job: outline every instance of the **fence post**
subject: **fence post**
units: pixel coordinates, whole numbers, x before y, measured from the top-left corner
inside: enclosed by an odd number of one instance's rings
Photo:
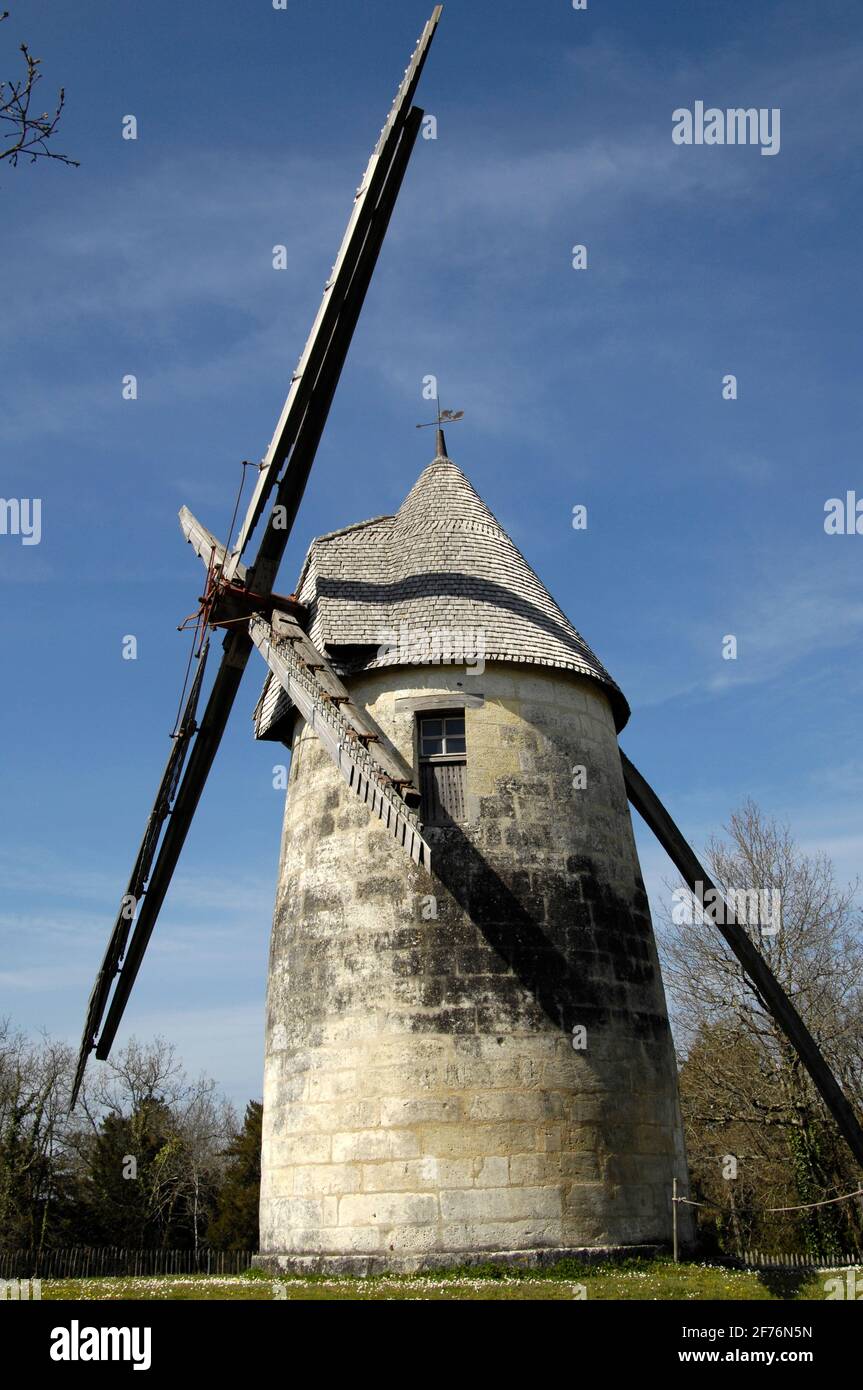
[[[672,1203],[673,1246],[673,1259],[676,1264],[679,1258],[678,1231],[678,1200],[677,1193],[678,1181],[676,1177],[673,1178]]]

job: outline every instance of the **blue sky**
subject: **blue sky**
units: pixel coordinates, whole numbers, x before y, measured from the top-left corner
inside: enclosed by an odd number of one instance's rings
[[[438,139],[418,144],[278,586],[289,591],[311,536],[397,507],[430,455],[422,377],[437,373],[446,403],[466,410],[449,450],[626,692],[634,714],[621,742],[697,845],[749,794],[854,877],[863,847],[860,729],[863,537],[824,535],[824,502],[863,485],[859,338],[863,13],[854,0],[698,1],[593,0],[579,13],[565,0],[449,0],[419,98],[438,119]],[[0,535],[3,665],[0,1013],[77,1042],[83,1008],[165,758],[189,646],[175,627],[195,606],[202,575],[175,522],[183,502],[217,533],[227,529],[242,460],[263,454],[342,233],[352,195],[432,0],[291,0],[283,13],[266,1],[90,1],[83,7],[5,0],[13,15],[0,30],[1,76],[11,75],[22,37],[43,60],[45,104],[62,81],[68,100],[58,144],[82,165],[0,166],[4,306],[0,495],[42,498],[42,543]],[[273,748],[249,737],[261,672],[252,664],[120,1034],[173,1038],[190,1068],[213,1073],[238,1102],[260,1093],[265,967],[283,798],[272,786]],[[765,159],[755,147],[675,147],[671,112],[694,104],[781,108],[781,153]],[[645,875],[654,894],[671,869],[638,826]],[[120,399],[124,374],[138,375],[139,400]],[[571,269],[573,244],[588,245],[589,270]],[[587,532],[570,527],[574,504],[589,506]],[[738,376],[739,399],[722,401],[724,374]],[[721,659],[724,635],[738,636],[738,661]],[[139,119],[138,141],[120,139],[127,113]],[[274,244],[288,246],[288,270],[272,270]],[[121,659],[124,635],[138,637],[138,661]]]

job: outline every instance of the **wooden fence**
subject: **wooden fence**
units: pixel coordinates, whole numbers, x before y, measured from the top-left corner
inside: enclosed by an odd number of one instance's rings
[[[65,1247],[45,1250],[39,1253],[26,1250],[0,1251],[0,1279],[23,1278],[80,1278],[106,1276],[138,1276],[182,1274],[236,1275],[250,1267],[254,1251],[219,1251],[201,1247],[197,1250],[128,1249],[117,1247]]]
[[[83,1278],[105,1276],[144,1276],[196,1274],[237,1275],[250,1268],[254,1251],[220,1251],[204,1248],[197,1250],[130,1249],[117,1247],[67,1247],[45,1250],[39,1254],[25,1250],[0,1252],[0,1279],[55,1278]],[[744,1250],[719,1262],[757,1269],[788,1271],[818,1271],[863,1265],[863,1251],[827,1256],[767,1253],[754,1250]]]
[[[737,1252],[734,1262],[750,1268],[784,1270],[817,1271],[863,1265],[863,1252],[859,1251],[837,1255],[786,1254],[768,1253],[752,1250]]]

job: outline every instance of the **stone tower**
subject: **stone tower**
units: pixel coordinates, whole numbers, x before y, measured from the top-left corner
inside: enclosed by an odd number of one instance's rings
[[[674,1055],[649,912],[638,863],[616,739],[630,712],[623,695],[455,464],[440,450],[397,512],[319,538],[311,545],[297,588],[309,635],[389,742],[415,770],[433,871],[412,864],[344,785],[321,744],[270,678],[257,711],[257,735],[290,742],[292,753],[271,948],[266,1035],[260,1263],[272,1268],[365,1271],[450,1265],[480,1258],[552,1259],[563,1252],[653,1245],[670,1240],[672,1178],[687,1184]]]

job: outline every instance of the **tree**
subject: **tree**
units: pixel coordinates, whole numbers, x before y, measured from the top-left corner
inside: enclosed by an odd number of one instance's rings
[[[62,1233],[68,1215],[67,1206],[70,1199],[70,1183],[62,1146],[72,1055],[70,1049],[46,1038],[32,1044],[19,1032],[14,1032],[8,1021],[0,1020],[0,1245],[10,1248],[28,1248],[39,1251]]]
[[[103,1117],[94,1133],[79,1143],[76,1238],[80,1243],[95,1246],[111,1244],[130,1248],[148,1248],[161,1245],[181,1245],[164,1188],[163,1173],[166,1157],[170,1159],[173,1125],[169,1109],[153,1097],[129,1114],[110,1112]]]
[[[218,1095],[214,1081],[207,1078],[188,1079],[170,1045],[160,1038],[145,1046],[133,1040],[102,1067],[88,1074],[75,1113],[67,1113],[76,1056],[71,1048],[45,1038],[33,1043],[0,1019],[0,1249],[28,1249],[38,1253],[51,1246],[81,1244],[198,1250],[216,1211],[219,1193],[229,1162],[228,1145],[237,1140],[237,1118],[232,1107]]]
[[[823,1254],[861,1239],[861,1210],[850,1203],[754,1222],[752,1207],[804,1205],[859,1187],[854,1164],[790,1043],[748,985],[740,967],[712,925],[695,910],[693,923],[683,928],[670,917],[660,927],[659,935],[681,1053],[686,1057],[681,1072],[681,1091],[693,1177],[701,1192],[726,1210],[715,1230],[720,1237],[735,1220],[738,1234],[783,1240]],[[780,909],[777,921],[747,920],[744,925],[806,1022],[853,1105],[863,1111],[863,949],[854,886],[839,888],[829,858],[801,853],[789,831],[748,802],[730,818],[727,841],[711,841],[707,857],[711,873],[723,892],[775,892]],[[738,1158],[738,1180],[722,1180],[726,1157]]]
[[[257,1250],[259,1243],[259,1213],[263,1106],[260,1102],[251,1101],[247,1104],[242,1131],[234,1135],[231,1143],[225,1152],[230,1161],[218,1197],[216,1214],[210,1225],[207,1238],[219,1248],[230,1250]]]
[[[173,1047],[160,1038],[144,1047],[134,1039],[96,1073],[86,1078],[79,1104],[86,1124],[69,1135],[69,1147],[75,1152],[80,1239],[87,1242],[197,1250],[212,1213],[225,1168],[224,1147],[237,1126],[233,1108],[217,1097],[215,1083],[204,1077],[192,1082],[178,1063]]]
[[[0,149],[0,161],[7,159],[14,168],[20,157],[25,156],[33,163],[41,158],[53,159],[68,165],[77,166],[78,161],[47,147],[56,132],[65,103],[65,91],[61,86],[54,111],[37,112],[32,106],[34,91],[41,78],[41,59],[33,57],[28,45],[23,42],[19,46],[24,62],[24,72],[18,80],[0,81],[0,120],[5,128]],[[4,11],[0,16],[0,24],[9,19],[9,11]]]

